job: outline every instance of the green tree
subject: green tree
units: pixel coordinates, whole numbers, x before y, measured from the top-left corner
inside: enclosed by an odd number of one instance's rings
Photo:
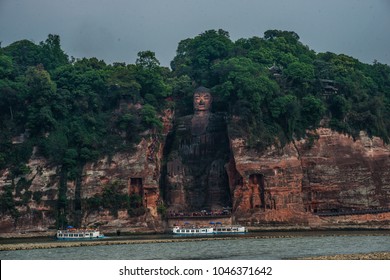
[[[17,75],[22,75],[26,71],[28,67],[36,66],[41,63],[41,48],[30,41],[26,40],[22,40],[11,44],[3,49],[3,54],[12,58],[15,68]]]
[[[305,63],[299,62],[294,62],[288,65],[288,66],[283,72],[287,77],[289,79],[295,84],[293,85],[299,85],[300,83],[312,81],[314,78],[314,69],[313,65]]]
[[[159,66],[159,62],[156,58],[154,52],[148,51],[144,52],[138,52],[138,58],[136,63],[137,67],[137,75],[136,75],[138,83],[141,85],[140,94],[144,99],[146,103],[151,105],[157,108],[161,108],[164,104],[165,98],[170,95],[171,95],[172,89],[170,85],[167,81],[168,76],[166,74],[166,70]]]
[[[285,95],[275,98],[270,104],[270,109],[272,117],[276,119],[280,124],[283,128],[285,132],[288,139],[291,140],[294,133],[296,123],[299,118],[299,110],[300,108],[296,96],[292,95]]]
[[[189,76],[199,85],[210,87],[215,85],[214,77],[210,71],[213,64],[230,56],[233,49],[233,42],[230,40],[228,32],[221,29],[219,30],[208,30],[192,39],[186,40],[179,43],[179,47],[177,51],[177,57],[172,61],[171,66],[175,73],[182,73]]]
[[[28,91],[27,100],[27,104],[28,109],[27,116],[27,126],[33,135],[40,135],[43,133],[50,131],[56,127],[56,121],[52,111],[51,105],[55,103],[57,98],[56,91],[56,85],[52,81],[48,72],[40,66],[29,68],[26,74],[27,78]]]
[[[128,65],[114,64],[114,66],[109,68],[109,71],[107,79],[107,83],[111,94],[107,97],[110,101],[110,105],[114,107],[119,105],[121,101],[128,103],[135,103],[140,102],[140,95],[141,85],[136,81],[137,75],[137,68],[133,65]]]
[[[152,105],[147,104],[143,106],[142,110],[141,108],[142,123],[143,123],[145,128],[153,128],[159,130],[163,129],[162,128],[162,123],[160,119],[158,118],[157,113],[155,109]]]
[[[316,128],[319,124],[320,121],[323,117],[326,111],[326,109],[325,105],[322,100],[312,95],[307,95],[309,96],[305,96],[302,100],[301,113],[302,122],[304,123],[304,128]]]
[[[39,43],[42,50],[41,53],[41,62],[49,72],[63,65],[69,64],[68,57],[61,48],[60,41],[60,37],[57,35],[49,34],[47,39],[43,42]]]

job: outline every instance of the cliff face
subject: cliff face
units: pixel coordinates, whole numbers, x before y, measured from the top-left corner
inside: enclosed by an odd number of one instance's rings
[[[339,226],[356,226],[364,224],[368,226],[374,224],[386,226],[390,218],[389,214],[379,212],[386,211],[390,206],[390,147],[378,138],[371,139],[362,133],[355,142],[351,137],[327,129],[322,128],[314,131],[312,136],[279,149],[272,147],[261,155],[247,149],[243,140],[237,139],[231,139],[231,145],[233,156],[228,166],[230,186],[234,199],[234,205],[236,220],[255,225],[264,226],[272,224],[296,225],[316,227],[330,227],[335,224]]]
[[[104,230],[110,230],[123,229],[131,231],[144,230],[155,230],[160,227],[157,210],[157,205],[161,202],[159,190],[159,180],[162,143],[153,137],[143,138],[137,147],[136,152],[132,154],[120,153],[111,158],[103,158],[94,163],[87,164],[83,169],[81,185],[82,210],[81,225],[89,226],[98,224]],[[56,219],[56,212],[60,181],[59,168],[49,166],[45,159],[34,157],[27,163],[31,171],[27,176],[14,180],[13,196],[15,207],[18,213],[16,217],[12,215],[3,215],[0,219],[0,233],[21,232],[43,232],[51,228],[55,229]],[[125,209],[119,209],[117,216],[106,209],[88,209],[87,199],[103,193],[105,187],[114,182],[119,186],[118,191],[123,194],[135,194],[142,198],[142,209],[147,209],[144,214],[131,217]],[[68,180],[66,197],[68,202],[68,220],[72,220],[72,211],[76,190],[76,182]],[[3,190],[6,186],[11,186],[12,182],[7,180],[8,172],[4,171],[0,179]],[[37,193],[42,193],[39,201],[33,200]],[[24,188],[19,192],[21,181],[26,182]],[[28,199],[23,198],[25,193],[31,193]]]
[[[314,132],[311,137],[290,144],[282,148],[272,147],[260,154],[248,149],[243,139],[230,139],[231,154],[229,163],[225,165],[228,177],[234,222],[271,229],[276,226],[302,228],[388,227],[390,219],[390,147],[377,138],[371,139],[362,133],[355,142],[351,137],[321,127]],[[96,162],[84,165],[81,187],[82,208],[81,223],[85,225],[100,225],[103,231],[154,231],[163,229],[162,219],[157,210],[163,199],[160,193],[160,181],[163,150],[166,141],[149,134],[144,136],[133,154],[119,153],[110,158],[103,158]],[[50,166],[45,159],[33,156],[29,162],[30,173],[13,181],[9,180],[9,170],[2,170],[0,174],[0,195],[12,192],[12,199],[11,203],[16,211],[0,216],[0,236],[24,232],[46,232],[50,229],[55,229],[57,204],[60,181],[60,167]],[[119,209],[116,216],[106,209],[89,209],[85,201],[97,195],[101,195],[107,185],[117,181],[121,193],[130,195],[135,194],[142,198],[141,203],[146,212],[136,215],[130,215],[126,209]],[[70,210],[75,200],[76,183],[70,180],[67,184],[67,197]],[[172,124],[172,113],[165,115],[165,136]],[[169,198],[175,200],[173,191]]]
[[[33,157],[27,164],[30,169],[30,173],[27,176],[10,181],[9,170],[2,170],[0,174],[0,186],[1,194],[4,195],[10,187],[9,196],[10,203],[14,208],[12,213],[2,214],[0,218],[0,234],[16,232],[22,232],[30,230],[37,231],[44,231],[55,224],[55,217],[54,210],[56,205],[56,201],[58,197],[58,181],[57,168],[49,166],[45,159],[41,158]]]
[[[163,117],[164,130],[161,138],[152,133],[145,134],[133,153],[117,153],[111,158],[105,157],[93,163],[86,164],[83,169],[80,185],[81,209],[81,225],[86,226],[99,225],[103,232],[113,232],[117,230],[139,232],[162,230],[161,218],[157,212],[157,208],[162,202],[159,189],[160,173],[160,167],[166,135],[172,123],[173,112],[167,110]],[[0,216],[0,236],[13,236],[20,233],[43,234],[56,229],[56,222],[59,192],[61,181],[61,168],[57,166],[52,166],[43,158],[37,157],[35,152],[28,163],[30,171],[27,175],[10,180],[9,170],[0,170],[0,194],[5,196],[7,192],[12,210]],[[96,196],[101,196],[107,186],[115,185],[120,194],[131,196],[135,195],[140,198],[140,206],[133,214],[126,209],[120,209],[114,214],[108,209],[101,207],[97,209],[88,204],[88,200]],[[78,182],[68,181],[66,186],[67,214],[68,221],[72,221],[75,214],[74,208]]]

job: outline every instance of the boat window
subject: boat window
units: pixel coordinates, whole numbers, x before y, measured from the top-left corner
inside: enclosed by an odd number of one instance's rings
[[[193,231],[195,230],[191,230],[191,233],[195,232]]]

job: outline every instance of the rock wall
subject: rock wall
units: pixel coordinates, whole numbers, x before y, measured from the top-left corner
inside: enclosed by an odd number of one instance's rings
[[[157,207],[161,202],[159,190],[159,167],[161,152],[163,144],[152,137],[142,139],[137,147],[136,152],[132,154],[122,153],[116,154],[110,159],[106,157],[96,162],[87,164],[83,170],[81,185],[82,211],[82,225],[89,226],[98,224],[105,231],[115,231],[119,229],[131,231],[138,231],[157,230],[161,229],[160,219],[157,212]],[[14,180],[13,196],[17,217],[9,214],[0,216],[0,234],[16,232],[22,233],[37,232],[43,232],[56,227],[56,216],[57,202],[60,182],[59,167],[50,166],[44,158],[33,157],[28,163],[30,170],[29,174]],[[119,210],[116,218],[107,209],[93,210],[87,210],[86,200],[96,195],[102,194],[104,187],[113,182],[119,184],[121,193],[130,195],[135,193],[142,197],[142,204],[147,210],[145,214],[134,218],[130,217],[126,210]],[[73,180],[67,182],[68,220],[72,221],[72,209],[75,198],[76,184]],[[11,186],[12,182],[8,178],[8,171],[4,170],[1,175],[0,181],[2,193],[7,186]],[[42,193],[39,202],[33,199],[35,193]],[[23,190],[18,191],[19,182],[25,182]],[[28,192],[32,193],[28,199],[24,198],[24,194]]]
[[[302,186],[303,189],[305,209],[312,212],[333,211],[343,212],[365,209],[381,209],[390,207],[390,145],[384,145],[383,141],[375,137],[371,139],[362,132],[359,138],[355,141],[350,137],[323,128],[316,131],[319,139],[309,148],[307,141],[301,141],[296,144],[300,154],[305,177]]]
[[[162,136],[158,137],[150,131],[145,133],[133,153],[118,153],[110,158],[106,157],[85,165],[82,172],[81,187],[81,226],[100,225],[101,230],[106,233],[118,230],[132,232],[163,231],[162,221],[157,209],[162,202],[159,186],[162,156],[165,142],[165,137],[169,130],[172,123],[173,111],[167,109],[162,117],[164,127]],[[51,231],[54,235],[56,227],[57,203],[61,179],[59,166],[51,166],[46,159],[36,156],[36,150],[27,164],[30,170],[29,174],[10,180],[9,170],[0,170],[0,196],[7,192],[12,192],[11,202],[15,211],[0,215],[0,236],[21,236],[45,234]],[[119,209],[116,216],[107,209],[89,209],[86,200],[97,195],[101,195],[105,187],[113,183],[117,184],[119,190],[124,194],[138,194],[142,199],[142,208],[147,208],[143,215],[129,215],[126,209]],[[76,193],[76,181],[68,181],[66,195],[68,203],[67,209],[69,222],[73,220],[74,204]]]
[[[11,233],[15,232],[22,233],[30,231],[38,232],[47,230],[55,224],[55,215],[54,213],[58,196],[58,185],[59,177],[57,173],[57,167],[49,165],[45,159],[33,156],[30,160],[27,165],[30,169],[30,173],[23,177],[17,178],[12,181],[8,169],[0,171],[0,191],[2,195],[6,192],[6,189],[11,187],[12,195],[12,200],[11,204],[15,206],[17,213],[7,214],[1,214],[0,221],[0,234]]]
[[[230,139],[231,156],[229,162],[225,165],[232,202],[232,222],[265,229],[287,228],[390,228],[390,146],[385,144],[378,138],[370,138],[363,133],[355,140],[350,137],[325,128],[319,128],[307,138],[282,147],[271,147],[263,153],[258,153],[247,148],[244,139]],[[83,201],[103,192],[104,186],[113,182],[118,182],[124,194],[138,193],[142,198],[142,204],[147,209],[146,214],[131,218],[125,209],[120,209],[117,216],[112,215],[107,209],[89,210],[82,205],[82,224],[87,225],[100,224],[104,232],[127,231],[164,231],[163,220],[157,210],[163,199],[160,192],[161,168],[163,158],[164,138],[157,138],[150,134],[145,134],[134,153],[119,153],[110,158],[102,158],[96,162],[87,164],[84,168],[81,184],[81,197]],[[60,168],[49,164],[44,158],[38,158],[35,152],[28,164],[30,174],[10,181],[9,170],[0,170],[0,195],[12,190],[13,204],[17,212],[0,215],[0,236],[13,236],[23,233],[32,233],[37,234],[55,230],[57,202],[60,179]],[[67,196],[70,208],[75,197],[76,183],[70,180],[67,185]],[[165,114],[165,136],[171,127],[173,112]]]
[[[247,148],[243,139],[231,139],[231,147],[233,156],[227,168],[229,175],[230,188],[233,195],[233,208],[236,220],[249,225],[264,227],[271,225],[294,225],[300,227],[350,227],[354,225],[363,226],[388,227],[390,215],[381,213],[390,210],[390,146],[385,144],[378,138],[369,138],[363,132],[355,142],[351,137],[338,133],[326,128],[320,128],[313,132],[308,138],[289,144],[282,148],[271,147],[265,152],[261,154]]]

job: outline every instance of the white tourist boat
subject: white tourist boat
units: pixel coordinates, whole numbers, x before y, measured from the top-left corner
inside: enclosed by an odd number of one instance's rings
[[[214,233],[213,228],[214,227],[185,227],[175,226],[173,229],[173,234],[186,235],[212,234]]]
[[[68,229],[62,230],[58,230],[56,235],[57,239],[67,239],[71,240],[84,239],[92,239],[103,238],[104,236],[105,235],[101,234],[99,230],[95,229],[78,229],[71,227],[66,228]]]
[[[218,226],[214,227],[214,233],[219,234],[237,233],[244,233],[248,232],[247,228],[243,226],[237,225],[231,225],[229,226]]]
[[[244,233],[248,232],[247,228],[243,226],[237,225],[230,225],[224,226],[220,225],[222,226],[212,226],[200,227],[182,226],[184,227],[179,226],[175,226],[172,230],[173,234],[184,235],[196,235],[217,234],[233,234]]]

